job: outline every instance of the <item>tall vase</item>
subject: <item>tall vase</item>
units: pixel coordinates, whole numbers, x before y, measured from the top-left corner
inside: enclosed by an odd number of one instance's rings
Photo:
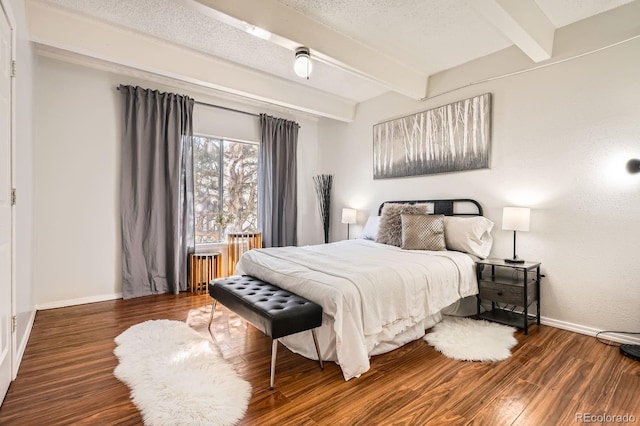
[[[316,193],[318,198],[318,207],[324,230],[324,239],[325,243],[329,243],[330,213],[330,204],[332,181],[333,175],[327,174],[321,174],[313,177],[315,184]]]

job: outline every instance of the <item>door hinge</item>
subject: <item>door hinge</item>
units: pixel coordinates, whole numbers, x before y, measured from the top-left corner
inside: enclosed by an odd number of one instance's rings
[[[16,316],[12,316],[12,333],[14,333],[16,332],[17,324],[17,318]]]
[[[11,191],[11,204],[12,206],[16,205],[16,190],[14,187]]]
[[[17,65],[15,60],[14,59],[11,63],[11,77],[16,77],[16,73]]]

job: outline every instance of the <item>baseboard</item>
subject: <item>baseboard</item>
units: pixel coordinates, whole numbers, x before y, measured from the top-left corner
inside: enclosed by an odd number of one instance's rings
[[[24,354],[29,340],[30,334],[32,330],[34,324],[37,310],[33,310],[30,315],[27,324],[22,340],[19,344],[16,353],[15,371],[12,379],[15,380]]]
[[[602,330],[577,324],[546,317],[541,317],[541,324],[546,325],[565,330],[571,331],[577,333],[595,337],[597,333],[601,332]],[[640,338],[618,333],[609,333],[600,336],[604,339],[621,343],[636,344],[640,344]],[[634,329],[629,331],[635,331]]]
[[[93,296],[89,297],[49,302],[35,305],[37,310],[45,310],[65,307],[106,301],[118,299],[122,299],[122,293],[115,293],[117,294],[112,294]]]

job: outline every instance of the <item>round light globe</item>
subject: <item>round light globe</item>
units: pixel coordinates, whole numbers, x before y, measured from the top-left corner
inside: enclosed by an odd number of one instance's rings
[[[300,77],[304,78],[308,78],[312,71],[312,63],[310,59],[309,50],[305,48],[299,48],[296,52],[296,56],[294,64],[294,72]]]

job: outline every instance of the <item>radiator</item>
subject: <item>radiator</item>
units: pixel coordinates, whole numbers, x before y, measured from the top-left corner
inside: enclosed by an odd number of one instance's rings
[[[262,248],[262,236],[260,232],[242,232],[238,233],[228,233],[228,276],[234,275],[236,264],[244,252],[256,248]]]
[[[222,276],[222,257],[221,253],[203,253],[199,254],[192,254],[190,257],[191,260],[190,265],[190,286],[191,292],[200,294],[208,292],[208,283],[213,280]]]

